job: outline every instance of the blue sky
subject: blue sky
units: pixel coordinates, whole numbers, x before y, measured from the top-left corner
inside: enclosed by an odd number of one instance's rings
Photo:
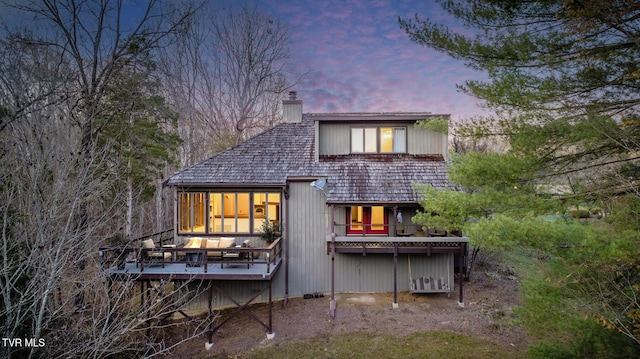
[[[417,13],[452,25],[455,21],[431,0],[394,0],[331,0],[327,1],[295,0],[261,0],[261,7],[277,16],[288,25],[292,35],[293,44],[292,63],[296,73],[310,72],[296,88],[299,99],[303,100],[304,112],[363,112],[420,111],[452,114],[454,120],[460,120],[481,112],[475,99],[457,91],[456,84],[462,84],[465,80],[486,78],[482,74],[467,68],[461,63],[435,51],[412,43],[396,22],[398,17],[412,17]]]

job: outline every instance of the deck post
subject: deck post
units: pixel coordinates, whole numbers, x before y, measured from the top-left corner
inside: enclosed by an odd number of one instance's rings
[[[463,294],[464,271],[464,263],[466,247],[467,244],[464,242],[460,242],[460,247],[461,247],[459,255],[459,267],[460,265],[459,271],[460,275],[459,292],[459,300],[458,304],[460,307],[464,307]]]
[[[398,206],[394,206],[393,209],[393,224],[391,236],[394,236],[394,238],[397,234],[397,220]]]
[[[206,344],[205,342],[205,347],[208,351],[209,350],[213,347],[214,343],[213,342],[213,333],[214,335],[213,326],[213,317],[212,319],[213,313],[212,309],[213,293],[213,287],[209,281],[208,296],[208,340]]]
[[[268,286],[269,293],[268,296],[268,306],[269,304],[268,313],[269,316],[268,321],[268,331],[266,337],[271,340],[275,337],[275,334],[272,329],[272,283],[270,280]]]
[[[335,225],[334,221],[335,213],[335,207],[332,203],[330,206],[330,217],[331,239],[331,293],[330,310],[330,314],[331,318],[335,318],[335,311],[336,307],[335,298],[335,236],[336,238],[335,231]]]
[[[397,264],[398,250],[398,246],[397,242],[395,243],[394,244],[394,252],[393,256],[394,262],[394,301],[392,305],[393,310],[398,308],[398,304],[397,293],[398,292],[397,287]]]

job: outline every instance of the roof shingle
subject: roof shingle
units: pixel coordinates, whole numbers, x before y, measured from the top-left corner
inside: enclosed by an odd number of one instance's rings
[[[412,182],[429,183],[437,188],[454,188],[447,175],[445,161],[439,156],[426,156],[401,154],[385,155],[364,155],[322,156],[317,163],[314,158],[314,121],[305,115],[301,123],[283,123],[234,147],[228,149],[195,165],[182,170],[170,177],[165,184],[169,186],[203,186],[212,187],[230,185],[285,185],[289,177],[327,177],[327,201],[335,203],[417,202],[418,198],[412,187]]]

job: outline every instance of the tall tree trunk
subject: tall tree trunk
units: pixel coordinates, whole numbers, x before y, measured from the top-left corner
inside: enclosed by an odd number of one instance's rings
[[[133,204],[133,184],[132,165],[130,159],[127,164],[128,173],[127,174],[127,179],[126,190],[127,192],[126,203],[125,238],[129,241],[133,240],[132,231]]]

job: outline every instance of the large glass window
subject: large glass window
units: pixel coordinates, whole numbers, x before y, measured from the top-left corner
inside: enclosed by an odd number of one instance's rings
[[[280,220],[280,193],[254,193],[253,204],[254,227],[252,232],[257,233],[261,232],[263,227],[266,222],[279,224]]]
[[[204,193],[180,193],[179,200],[179,228],[181,232],[204,233],[205,231],[205,198]]]
[[[352,206],[347,208],[347,234],[388,234],[388,220],[383,206],[372,206],[368,207],[362,206]]]
[[[402,153],[406,152],[406,129],[403,127],[363,128],[355,127],[351,129],[351,153]]]
[[[178,228],[180,233],[259,233],[265,221],[275,222],[280,220],[280,193],[262,192],[213,192],[191,193],[179,193],[178,216]]]

